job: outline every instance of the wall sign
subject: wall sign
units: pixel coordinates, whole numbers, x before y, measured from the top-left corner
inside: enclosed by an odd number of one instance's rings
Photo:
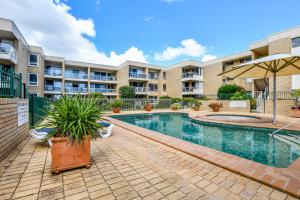
[[[234,108],[246,108],[247,106],[247,105],[246,101],[230,101],[229,103],[229,107]]]
[[[28,123],[28,117],[29,113],[27,112],[29,112],[28,108],[28,104],[23,102],[22,104],[22,102],[18,102],[17,106],[18,118],[18,126],[20,126],[26,123]]]

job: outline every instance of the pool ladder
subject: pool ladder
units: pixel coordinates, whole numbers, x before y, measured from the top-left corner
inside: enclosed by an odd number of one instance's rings
[[[297,119],[297,120],[291,123],[290,123],[279,129],[274,131],[274,132],[271,133],[271,137],[272,136],[282,130],[298,122],[300,122],[300,119]]]

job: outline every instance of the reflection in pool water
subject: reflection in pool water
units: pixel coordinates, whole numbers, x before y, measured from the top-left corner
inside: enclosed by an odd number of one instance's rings
[[[260,128],[246,127],[227,125],[222,125],[213,123],[201,122],[190,119],[187,114],[179,113],[157,113],[155,114],[147,114],[125,115],[112,116],[112,117],[128,123],[142,127],[168,135],[174,137],[197,144],[215,149],[224,152],[235,155],[274,167],[287,167],[300,156],[300,150],[299,146],[295,146],[274,138],[269,135],[273,130]],[[284,131],[280,134],[294,134],[299,135],[300,133],[295,131]]]

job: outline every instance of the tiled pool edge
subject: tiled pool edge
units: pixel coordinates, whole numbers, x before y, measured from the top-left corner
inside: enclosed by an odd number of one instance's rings
[[[104,117],[108,120],[118,126],[139,135],[177,150],[206,161],[210,163],[228,170],[241,175],[249,178],[287,193],[295,197],[300,198],[300,172],[296,172],[295,168],[277,168],[271,167],[249,160],[245,159],[212,149],[202,146],[198,145],[165,135],[158,132],[153,131],[140,127],[109,117]],[[291,165],[296,166],[300,166],[300,158]]]

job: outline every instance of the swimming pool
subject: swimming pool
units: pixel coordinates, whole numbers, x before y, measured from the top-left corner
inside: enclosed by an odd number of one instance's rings
[[[300,156],[300,147],[274,138],[267,133],[273,133],[273,129],[269,129],[237,126],[233,125],[219,124],[207,122],[202,122],[189,118],[187,114],[183,113],[156,113],[152,114],[115,115],[110,117],[135,125],[165,134],[174,137],[197,144],[251,160],[274,167],[280,167],[285,168],[287,167]],[[298,135],[299,137],[300,132],[292,131],[284,131],[280,134]]]
[[[237,115],[221,114],[212,114],[208,115],[205,115],[210,118],[210,117],[212,118],[224,120],[243,120],[241,121],[250,120],[257,119],[257,120],[261,118],[253,116],[241,115]]]

